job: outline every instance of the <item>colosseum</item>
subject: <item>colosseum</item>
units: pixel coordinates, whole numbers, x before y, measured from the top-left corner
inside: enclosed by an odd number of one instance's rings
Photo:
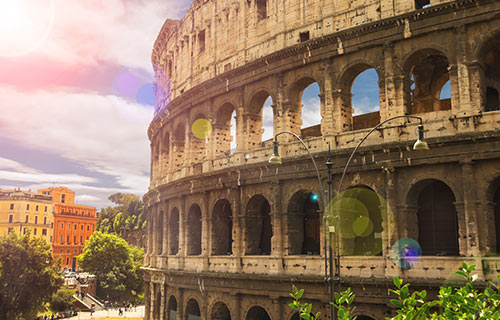
[[[412,287],[435,293],[439,286],[453,280],[453,273],[462,261],[476,264],[480,281],[492,280],[500,270],[500,39],[500,0],[194,0],[182,20],[166,20],[159,33],[151,56],[156,78],[156,110],[148,131],[151,147],[151,182],[144,198],[148,222],[148,237],[144,263],[146,308],[146,319],[299,320],[299,316],[289,307],[292,285],[305,289],[304,298],[323,319],[330,319],[330,284],[343,290],[349,287],[354,291],[357,319],[383,319],[396,311],[389,302],[393,276],[399,276],[412,283]],[[370,70],[376,75],[377,109],[362,113],[354,103],[353,84],[360,74]],[[412,263],[402,263],[397,251],[399,242],[415,243]],[[312,85],[319,87],[317,112],[311,112],[303,93]],[[429,150],[413,150],[421,118]],[[281,134],[275,139],[282,164],[269,164],[275,135],[284,131],[296,134]],[[337,215],[333,204],[347,199],[354,204]],[[346,167],[351,152],[370,133]],[[347,168],[341,191],[339,187],[343,169]],[[318,119],[312,126],[305,117]]]

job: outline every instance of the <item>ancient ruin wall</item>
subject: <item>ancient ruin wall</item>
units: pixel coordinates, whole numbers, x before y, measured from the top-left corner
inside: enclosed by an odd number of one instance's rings
[[[155,43],[151,62],[155,65],[157,81],[166,92],[159,95],[158,105],[174,99],[196,85],[269,54],[298,43],[364,24],[406,13],[427,5],[435,5],[449,1],[442,0],[419,1],[403,0],[337,0],[331,1],[319,0],[195,0],[181,21],[167,20]]]

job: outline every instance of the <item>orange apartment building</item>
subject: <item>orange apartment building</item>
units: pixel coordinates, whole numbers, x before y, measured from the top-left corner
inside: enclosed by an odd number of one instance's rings
[[[69,189],[64,187],[42,189],[38,190],[38,194],[48,195],[52,196],[54,211],[53,218],[54,216],[53,239],[52,246],[54,259],[61,258],[61,267],[76,270],[78,267],[77,256],[82,253],[85,243],[96,229],[97,216],[95,207],[80,205],[74,203],[75,193]]]

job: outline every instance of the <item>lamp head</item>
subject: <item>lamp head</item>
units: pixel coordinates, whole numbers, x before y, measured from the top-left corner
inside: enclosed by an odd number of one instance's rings
[[[414,150],[429,150],[429,148],[427,142],[424,141],[424,130],[423,125],[420,124],[418,127],[418,138],[413,147]]]
[[[269,158],[268,163],[271,164],[276,165],[280,165],[282,164],[282,160],[280,156],[279,155],[278,147],[279,145],[277,140],[274,140],[273,142],[273,146],[274,150],[273,155]]]

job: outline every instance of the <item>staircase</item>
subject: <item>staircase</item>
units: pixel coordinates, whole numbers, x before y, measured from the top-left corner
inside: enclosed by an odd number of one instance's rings
[[[94,306],[94,311],[98,311],[103,310],[105,309],[103,304],[96,299],[96,298],[89,294],[86,294],[82,300],[81,295],[76,295],[76,294],[72,297],[74,297],[76,301],[73,305],[80,310],[89,311],[91,310],[93,304]]]

